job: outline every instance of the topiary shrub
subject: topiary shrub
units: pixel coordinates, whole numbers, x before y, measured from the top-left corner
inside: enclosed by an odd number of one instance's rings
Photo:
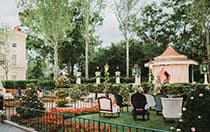
[[[38,91],[34,86],[34,84],[28,84],[26,90],[25,89],[25,94],[21,97],[16,109],[17,113],[21,116],[20,117],[25,119],[26,118],[32,118],[38,116],[42,115],[41,114],[41,112],[34,111],[33,109],[44,110],[45,110],[43,102],[41,102],[41,101],[38,97]]]
[[[73,87],[71,89],[70,87],[69,94],[69,95],[71,98],[72,99],[75,101],[76,100],[80,100],[81,97],[84,96],[88,95],[89,93],[87,88],[83,85],[80,85],[76,84],[71,86]]]
[[[58,88],[65,88],[69,87],[69,81],[68,77],[64,76],[61,76],[57,78],[55,82],[55,86]]]
[[[119,92],[119,94],[125,99],[123,100],[127,100],[125,101],[129,100],[129,93],[131,92],[131,88],[129,84],[128,85],[124,84],[122,85],[121,86]]]
[[[56,90],[55,93],[56,99],[56,103],[57,107],[65,107],[68,102],[66,99],[67,95],[68,97],[68,92],[67,91],[63,89],[58,89],[60,90]]]
[[[198,88],[190,94],[185,105],[184,104],[183,111],[182,120],[180,120],[179,124],[178,122],[177,129],[180,130],[184,132],[206,132],[210,130],[210,124],[209,126],[210,118],[210,93],[209,89],[202,88]]]

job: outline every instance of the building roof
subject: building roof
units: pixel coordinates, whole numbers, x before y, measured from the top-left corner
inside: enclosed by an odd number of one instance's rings
[[[19,31],[20,33],[21,29],[20,26],[15,26],[13,30],[15,31]]]
[[[166,65],[175,64],[173,65],[178,64],[189,64],[187,65],[192,64],[196,65],[199,64],[195,61],[191,59],[188,59],[187,56],[181,54],[174,50],[174,48],[169,44],[166,50],[160,55],[156,57],[154,57],[154,60],[149,62],[145,63],[145,65],[147,68],[150,64],[155,65]]]
[[[13,32],[13,36],[24,36],[22,37],[26,38],[26,34],[22,31],[20,26],[15,26],[12,31]]]
[[[177,56],[182,55],[180,54],[174,50],[172,46],[169,44],[167,48],[160,56]]]

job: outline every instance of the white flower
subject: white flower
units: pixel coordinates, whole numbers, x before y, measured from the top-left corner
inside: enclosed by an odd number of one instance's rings
[[[190,99],[193,100],[194,98],[195,97],[191,96]]]
[[[181,129],[177,128],[176,130],[177,132],[181,132]]]
[[[200,92],[199,97],[203,97],[203,93],[201,93]]]
[[[186,109],[187,108],[183,107],[183,111],[186,111]]]
[[[182,113],[179,113],[180,116],[182,116]]]
[[[170,130],[174,130],[174,127],[170,127]]]
[[[198,118],[199,119],[201,119],[203,117],[199,115]]]
[[[179,122],[183,122],[183,120],[181,119],[179,119]]]

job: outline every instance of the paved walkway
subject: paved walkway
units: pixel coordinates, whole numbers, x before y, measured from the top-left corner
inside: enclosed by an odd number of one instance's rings
[[[0,132],[27,132],[23,130],[11,125],[3,123],[0,123]]]

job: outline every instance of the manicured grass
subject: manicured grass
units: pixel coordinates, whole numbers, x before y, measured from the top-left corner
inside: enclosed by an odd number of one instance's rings
[[[145,121],[139,120],[135,121],[133,120],[130,112],[122,112],[120,113],[120,117],[106,118],[108,117],[99,117],[99,115],[97,114],[92,114],[80,116],[82,117],[96,119],[104,121],[112,122],[116,123],[120,123],[134,126],[138,126],[143,127],[157,129],[170,131],[170,127],[174,127],[176,125],[176,121],[172,120],[168,120],[164,121],[162,117],[162,115],[157,115],[155,111],[150,111],[150,119]],[[138,118],[142,118],[140,115]]]

